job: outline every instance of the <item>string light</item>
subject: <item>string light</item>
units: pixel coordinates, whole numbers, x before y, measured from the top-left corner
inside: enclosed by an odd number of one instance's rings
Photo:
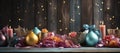
[[[53,8],[56,10],[56,7]]]
[[[62,31],[62,29],[59,29],[59,31]]]
[[[38,26],[42,26],[39,22]]]
[[[110,22],[112,19],[113,18],[109,18]]]
[[[43,5],[41,5],[41,8],[43,8]]]
[[[44,11],[44,9],[41,10]]]
[[[39,10],[37,13],[38,14],[40,14]]]
[[[75,22],[75,20],[73,19],[70,20],[73,22]]]
[[[80,13],[77,14],[80,15]]]
[[[32,6],[35,7],[34,3]]]
[[[107,11],[108,10],[111,8],[107,7]]]
[[[100,3],[105,4],[103,2]]]
[[[117,30],[120,28],[116,27]]]
[[[100,12],[99,9],[98,12]]]
[[[98,2],[97,4],[96,2],[96,6],[99,6]]]
[[[78,10],[80,7],[81,6],[77,6]]]
[[[65,30],[69,29],[67,28],[66,26]]]
[[[64,4],[67,2],[64,0],[63,3]]]
[[[27,13],[27,10],[25,10],[25,13]]]
[[[11,22],[10,18],[9,21],[10,22]]]
[[[113,15],[112,18],[115,18]]]
[[[48,17],[43,18],[46,20],[47,18]]]
[[[102,9],[99,10],[102,11]]]
[[[53,4],[51,3],[50,1],[49,5]]]
[[[61,20],[58,21],[61,22]]]
[[[21,18],[17,19],[20,21],[21,21]]]

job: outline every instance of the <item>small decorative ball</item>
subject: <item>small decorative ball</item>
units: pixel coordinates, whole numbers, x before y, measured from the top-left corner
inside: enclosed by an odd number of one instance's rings
[[[48,31],[45,27],[43,30],[42,28],[42,33],[47,33]]]
[[[38,36],[36,35],[31,31],[26,37],[26,43],[29,45],[36,45],[38,42]]]

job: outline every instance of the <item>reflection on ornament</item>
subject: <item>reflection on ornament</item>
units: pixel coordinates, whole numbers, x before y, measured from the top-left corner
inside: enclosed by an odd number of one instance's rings
[[[88,46],[95,46],[99,40],[99,39],[97,35],[98,34],[96,34],[92,31],[90,31],[86,36],[86,42]]]
[[[38,39],[37,35],[34,34],[33,31],[31,31],[27,34],[26,39],[26,43],[29,45],[34,45],[32,46],[36,45],[37,42],[38,44]]]
[[[6,39],[6,38],[2,33],[0,30],[0,46],[1,46],[5,43]]]
[[[37,28],[39,27],[35,27],[33,30],[33,31],[38,37],[40,41],[41,39],[41,31]]]

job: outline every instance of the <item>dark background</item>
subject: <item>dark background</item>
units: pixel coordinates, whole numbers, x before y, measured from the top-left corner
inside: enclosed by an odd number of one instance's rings
[[[88,25],[94,24],[98,27],[100,21],[103,20],[105,23],[107,27],[107,29],[110,28],[116,29],[114,28],[119,27],[120,29],[120,0],[0,0],[0,29],[5,26],[8,25],[12,26],[13,29],[19,25],[26,28],[31,29],[35,26],[39,27],[39,29],[46,28],[50,31],[53,31],[58,33],[63,34],[67,33],[71,31],[77,31],[77,32],[81,29],[83,24],[90,24]],[[109,10],[108,8],[109,6]]]

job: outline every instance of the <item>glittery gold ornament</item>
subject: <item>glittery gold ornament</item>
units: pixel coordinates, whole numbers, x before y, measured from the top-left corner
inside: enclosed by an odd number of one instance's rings
[[[26,39],[26,43],[29,45],[36,45],[37,42],[38,44],[38,36],[33,33],[35,32],[31,31],[29,31],[31,32],[27,34]]]

